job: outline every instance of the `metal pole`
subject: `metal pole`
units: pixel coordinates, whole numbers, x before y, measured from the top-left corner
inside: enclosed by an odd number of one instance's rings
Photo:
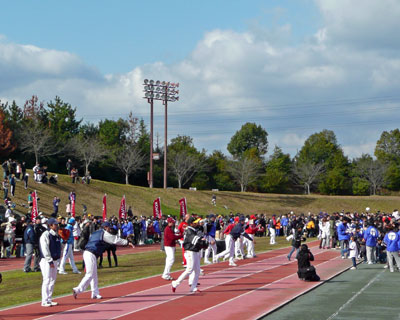
[[[148,99],[148,101],[150,104],[151,109],[150,113],[150,167],[149,186],[151,188],[153,188],[153,99]]]
[[[164,189],[168,188],[167,187],[167,140],[168,142],[167,135],[167,105],[168,95],[167,97],[168,91],[168,86],[166,86],[165,91],[165,98],[164,102],[165,108],[165,131],[164,136],[165,134],[164,145]]]

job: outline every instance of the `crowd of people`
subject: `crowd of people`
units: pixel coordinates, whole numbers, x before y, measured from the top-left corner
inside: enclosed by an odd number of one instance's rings
[[[268,237],[270,245],[275,245],[277,237],[288,240],[292,247],[286,258],[290,261],[296,251],[299,278],[308,281],[318,281],[319,277],[311,263],[314,258],[311,251],[304,242],[309,238],[317,237],[319,241],[319,248],[323,250],[338,249],[343,259],[350,258],[353,263],[352,270],[356,270],[358,263],[376,264],[381,263],[392,272],[400,268],[400,215],[397,209],[391,213],[373,212],[368,208],[363,212],[335,212],[330,214],[325,212],[302,214],[291,212],[279,215],[251,214],[208,215],[192,214],[178,219],[172,216],[150,217],[142,215],[135,216],[130,206],[124,218],[113,216],[105,220],[99,216],[88,214],[86,205],[81,216],[74,216],[71,209],[72,200],[77,196],[72,191],[67,202],[65,215],[61,214],[59,209],[60,199],[57,195],[53,199],[53,212],[48,217],[41,213],[31,222],[32,198],[32,191],[28,195],[27,207],[30,211],[25,215],[16,214],[8,193],[14,197],[15,181],[19,181],[26,173],[25,166],[15,161],[9,160],[3,163],[4,178],[3,186],[6,211],[0,222],[0,244],[1,258],[25,257],[23,272],[42,272],[43,277],[42,296],[42,306],[47,307],[57,304],[51,300],[57,274],[67,274],[65,266],[69,263],[73,273],[79,274],[85,269],[85,275],[80,284],[72,289],[75,299],[90,283],[93,299],[101,299],[97,285],[97,268],[103,268],[103,253],[107,252],[108,266],[112,267],[112,255],[114,266],[118,268],[117,246],[159,244],[166,257],[162,278],[170,282],[173,293],[187,277],[191,292],[198,292],[198,278],[202,274],[201,259],[207,264],[228,260],[229,266],[236,267],[238,260],[256,258],[254,243],[261,237]],[[175,261],[175,251],[178,243],[182,251],[182,263],[185,268],[184,272],[175,280],[171,275],[171,268]],[[45,167],[34,167],[34,182],[43,183],[48,181]],[[83,251],[83,262],[81,271],[75,263],[74,252]],[[67,161],[67,170],[72,178],[72,183],[76,182],[72,166]]]

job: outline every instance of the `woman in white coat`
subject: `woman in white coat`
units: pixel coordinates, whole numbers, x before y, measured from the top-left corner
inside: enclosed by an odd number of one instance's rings
[[[321,241],[320,244],[320,248],[327,249],[325,248],[330,249],[330,245],[329,247],[331,235],[330,234],[330,225],[328,220],[326,217],[322,219],[319,224],[320,234]]]

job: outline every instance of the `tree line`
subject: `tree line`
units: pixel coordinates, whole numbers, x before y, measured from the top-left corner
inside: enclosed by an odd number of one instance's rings
[[[325,130],[312,134],[293,158],[278,146],[274,146],[271,156],[265,158],[269,147],[267,130],[254,123],[245,123],[231,138],[227,146],[229,156],[216,149],[210,155],[204,150],[198,150],[189,136],[179,135],[171,140],[168,146],[168,185],[177,188],[192,187],[207,190],[211,189],[276,193],[315,193],[338,195],[367,195],[380,193],[384,190],[396,191],[400,190],[400,130],[396,129],[389,132],[384,131],[376,144],[374,155],[364,154],[360,158],[350,159],[346,157],[333,131]],[[83,123],[83,119],[76,119],[76,109],[59,97],[47,103],[40,102],[37,96],[33,96],[21,107],[14,102],[0,102],[0,156],[3,161],[8,158],[24,160],[29,165],[41,164],[47,166],[50,171],[62,173],[66,171],[65,167],[66,159],[70,158],[82,175],[90,174],[95,178],[109,181],[146,186],[149,167],[150,136],[143,119],[139,119],[130,113],[126,119],[111,120],[107,119],[94,123]],[[154,151],[160,154],[160,160],[154,163],[153,176],[154,187],[163,187],[163,149],[156,135]]]

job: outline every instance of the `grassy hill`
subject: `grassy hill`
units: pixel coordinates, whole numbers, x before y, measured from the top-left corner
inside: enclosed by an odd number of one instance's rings
[[[48,215],[53,211],[52,203],[53,197],[57,195],[61,200],[59,213],[65,216],[65,206],[68,200],[68,193],[74,190],[77,196],[76,209],[77,215],[82,215],[83,203],[88,207],[88,213],[102,216],[102,197],[106,192],[107,200],[108,216],[117,215],[122,195],[126,194],[127,206],[131,206],[134,213],[148,216],[152,215],[152,204],[155,198],[161,197],[162,213],[177,215],[179,211],[178,199],[186,197],[189,211],[203,215],[211,213],[226,214],[239,212],[247,214],[254,213],[265,213],[269,215],[276,213],[286,213],[292,211],[296,213],[317,213],[321,211],[330,212],[345,210],[346,211],[361,211],[368,207],[372,210],[378,210],[389,212],[396,208],[400,208],[400,196],[354,196],[286,195],[230,192],[193,191],[185,189],[161,189],[140,187],[95,180],[89,185],[83,184],[72,184],[68,176],[58,174],[58,185],[46,184],[38,184],[33,181],[33,176],[30,171],[29,189],[25,190],[22,182],[17,182],[16,195],[13,200],[17,205],[17,210],[25,213],[28,210],[20,205],[27,203],[28,192],[36,189],[40,198],[39,205],[39,210]],[[215,208],[211,203],[211,197],[214,192],[217,196],[217,205]]]

